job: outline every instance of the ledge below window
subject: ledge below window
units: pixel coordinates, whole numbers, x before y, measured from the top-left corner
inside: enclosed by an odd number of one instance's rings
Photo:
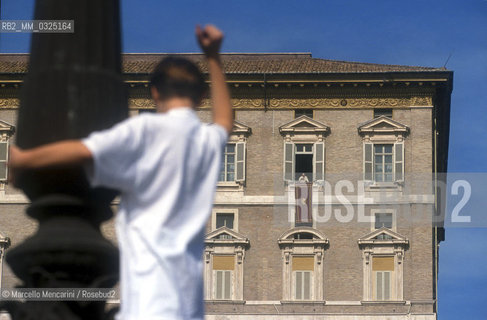
[[[375,300],[373,301],[361,301],[362,305],[369,305],[386,304],[390,304],[405,305],[407,301],[403,300],[379,300],[375,301]]]
[[[403,182],[399,182],[371,182],[369,183],[365,182],[365,191],[373,192],[376,191],[398,191],[398,192],[402,191],[403,186]]]
[[[243,183],[241,182],[230,181],[228,182],[218,182],[217,185],[217,192],[222,191],[243,191]]]
[[[280,301],[282,305],[288,304],[300,304],[317,305],[325,305],[325,301],[321,300],[285,300]]]
[[[204,300],[204,303],[213,304],[245,304],[245,300]]]

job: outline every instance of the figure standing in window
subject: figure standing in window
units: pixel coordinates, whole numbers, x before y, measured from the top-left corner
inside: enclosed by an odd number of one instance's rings
[[[299,183],[309,183],[309,179],[308,178],[305,174],[306,173],[302,173],[298,180]]]

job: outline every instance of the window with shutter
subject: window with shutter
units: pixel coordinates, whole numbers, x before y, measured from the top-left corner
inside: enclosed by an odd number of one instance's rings
[[[324,174],[325,166],[324,168],[325,158],[325,147],[323,142],[318,142],[316,143],[315,143],[314,164],[314,180],[324,180]]]
[[[394,157],[395,155],[395,181],[404,181],[404,145],[401,141],[401,143],[396,143],[395,146]]]
[[[376,300],[391,300],[391,284],[392,274],[394,270],[394,257],[373,257],[373,262],[372,269],[374,273],[375,281],[375,296]]]
[[[231,181],[235,181],[235,167],[236,157],[235,144],[230,143],[226,145],[223,155],[222,163],[222,167],[220,172],[219,181],[222,182]]]
[[[312,278],[312,272],[310,271],[296,271],[294,272],[295,282],[295,300],[311,300],[312,294],[311,295],[312,282],[311,284]]]
[[[232,256],[213,256],[213,275],[214,283],[213,287],[214,295],[214,299],[222,300],[221,299],[227,300],[232,299],[233,277],[233,271],[235,267],[235,258],[232,254]]]
[[[364,170],[364,181],[372,181],[380,183],[395,182],[404,181],[404,153],[403,142],[390,144],[382,144],[364,143],[364,160],[363,164]]]
[[[8,150],[8,142],[4,141],[6,142],[0,142],[0,181],[7,181],[7,170]]]
[[[292,267],[294,275],[295,282],[295,286],[294,295],[295,300],[312,300],[312,282],[314,267],[314,257],[310,256],[295,256],[292,260]]]
[[[284,180],[287,181],[292,181],[294,176],[294,145],[293,143],[285,142],[284,151]]]
[[[365,143],[364,146],[364,180],[369,181],[373,180],[373,165],[372,154],[373,144],[371,143]]]
[[[236,145],[236,181],[244,181],[245,179],[245,151],[246,153],[245,147],[245,143],[243,142],[237,142]]]

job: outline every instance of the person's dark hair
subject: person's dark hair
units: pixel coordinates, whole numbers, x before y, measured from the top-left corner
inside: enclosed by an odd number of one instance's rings
[[[186,59],[177,57],[167,57],[160,62],[155,68],[150,80],[150,86],[155,87],[163,100],[174,97],[182,97],[189,98],[194,102],[195,106],[198,105],[206,92],[207,86],[203,75],[197,66],[192,62]]]

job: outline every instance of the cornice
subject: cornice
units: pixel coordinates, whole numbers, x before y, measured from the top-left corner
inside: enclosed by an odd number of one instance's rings
[[[433,100],[432,96],[409,96],[411,97],[391,98],[339,98],[272,98],[265,100],[261,98],[249,99],[250,98],[232,99],[233,106],[237,109],[297,109],[302,108],[331,109],[353,109],[382,107],[387,108],[431,107],[433,106]],[[133,109],[148,109],[156,107],[151,98],[129,98],[129,107]],[[21,102],[18,98],[0,98],[0,109],[11,108],[17,108]],[[207,109],[211,107],[210,100],[206,98],[201,105],[201,109]]]

